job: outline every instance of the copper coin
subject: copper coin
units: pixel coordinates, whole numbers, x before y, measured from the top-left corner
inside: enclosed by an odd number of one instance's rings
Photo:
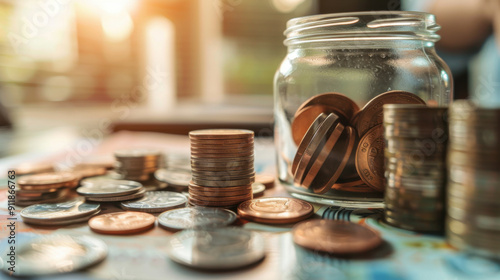
[[[357,181],[342,183],[337,183],[333,185],[332,189],[349,192],[370,193],[377,192],[379,192],[368,186],[361,180],[357,180]]]
[[[212,190],[206,191],[201,191],[197,189],[189,187],[189,194],[194,194],[199,196],[212,197],[222,197],[235,196],[246,195],[252,192],[252,188],[246,188],[239,191],[227,191],[223,190],[226,188],[209,188]]]
[[[295,174],[294,175],[294,183],[299,186],[301,185],[305,175],[306,175],[318,154],[321,150],[324,144],[325,140],[332,129],[335,129],[336,125],[339,121],[338,117],[334,114],[329,114],[325,120],[320,126],[314,135],[311,141],[308,145],[303,154],[300,160],[298,160],[298,166]]]
[[[356,153],[356,167],[361,178],[367,185],[378,191],[384,191],[385,187],[384,170],[384,148],[385,144],[384,135],[384,130],[383,125],[379,125],[370,129],[360,141]]]
[[[247,156],[243,156],[221,157],[222,158],[214,157],[205,157],[191,156],[191,164],[194,165],[213,164],[222,164],[237,163],[244,162],[249,163],[253,163],[254,159],[254,157],[252,153],[251,155]]]
[[[377,96],[372,99],[365,105],[356,118],[356,122],[353,123],[358,133],[359,137],[364,136],[368,131],[374,127],[383,123],[383,105],[388,104],[426,104],[421,98],[414,94],[406,91],[393,90],[381,94]]]
[[[198,150],[202,150],[206,149],[213,150],[236,149],[253,149],[254,147],[254,142],[248,142],[229,144],[213,144],[202,142],[201,143],[192,141],[191,140],[190,145],[191,150],[195,149]]]
[[[190,197],[189,200],[191,203],[199,206],[203,206],[212,207],[210,206],[217,207],[224,207],[235,206],[239,204],[244,201],[249,201],[247,200],[240,200],[228,201],[230,200],[224,201],[220,201],[214,202],[216,201],[210,201],[202,200]]]
[[[309,217],[314,214],[314,207],[309,203],[295,198],[275,197],[270,198],[259,198],[243,202],[238,207],[238,213],[242,218],[260,223],[281,224],[292,223],[300,221]]]
[[[251,191],[252,187],[251,188],[251,184],[236,186],[222,187],[220,188],[216,187],[204,186],[200,186],[191,182],[190,181],[189,187],[190,189],[194,189],[198,191],[209,192],[226,191],[230,192],[235,191],[241,191],[246,190]]]
[[[24,163],[12,168],[16,173],[16,175],[26,175],[31,174],[42,173],[53,172],[54,168],[52,163],[44,162],[41,162],[37,163]]]
[[[344,126],[339,122],[335,128],[328,137],[324,146],[320,150],[318,156],[314,160],[302,183],[301,184],[307,188],[308,188],[316,176],[326,160],[342,134],[344,130]],[[334,171],[338,173],[338,170]]]
[[[247,147],[230,148],[226,146],[221,147],[219,148],[215,148],[212,144],[212,147],[208,147],[198,148],[195,146],[191,146],[190,151],[191,149],[191,153],[208,154],[232,153],[246,153],[251,152],[255,149],[253,145],[245,146]]]
[[[191,159],[200,160],[208,158],[213,158],[217,159],[226,158],[234,158],[249,157],[253,157],[254,153],[253,151],[247,151],[249,152],[228,153],[230,154],[222,153],[213,153],[215,154],[201,153],[191,152]]]
[[[307,187],[312,189],[316,193],[324,193],[330,190],[337,181],[345,167],[350,156],[354,151],[357,135],[355,135],[354,128],[347,126],[338,142],[333,148],[327,159],[325,161],[319,173],[311,182]]]
[[[84,178],[98,176],[103,175],[107,173],[107,169],[102,167],[76,167],[71,170],[71,172],[77,176],[79,178]]]
[[[106,214],[99,215],[94,217],[90,219],[88,223],[90,228],[94,231],[98,233],[107,234],[132,234],[142,232],[151,228],[154,227],[155,220],[155,216],[143,212],[128,211],[124,212],[118,212]]]
[[[255,171],[253,167],[253,161],[252,163],[248,163],[247,166],[243,165],[244,166],[238,166],[222,165],[222,167],[212,166],[213,167],[207,166],[200,166],[198,165],[191,168],[192,173],[199,172],[223,172],[227,170],[230,170],[234,172],[248,172],[252,171],[253,172]]]
[[[251,169],[235,170],[231,170],[231,169],[219,171],[204,171],[192,170],[192,174],[196,174],[196,176],[201,177],[201,176],[208,177],[213,176],[217,177],[222,176],[228,176],[232,177],[239,176],[248,176],[254,174],[255,172],[253,168],[249,168]]]
[[[254,137],[254,132],[249,130],[233,129],[205,129],[203,130],[197,130],[189,132],[189,137],[192,139],[198,139],[196,140],[205,139],[209,140],[218,139],[226,140],[229,139],[250,139]]]
[[[39,185],[51,185],[64,184],[76,180],[77,178],[73,173],[67,172],[51,172],[47,173],[43,173],[32,175],[28,175],[18,178],[18,185],[28,185],[32,186]]]
[[[303,109],[297,112],[293,120],[291,125],[292,135],[294,141],[296,145],[300,146],[301,141],[303,140],[309,129],[313,126],[316,119],[322,114],[326,113],[328,107],[322,106],[311,106]]]
[[[319,127],[324,121],[326,119],[327,115],[323,113],[321,113],[313,122],[308,128],[304,136],[301,140],[299,145],[295,156],[293,160],[291,170],[293,175],[294,173],[295,175],[298,165],[298,164],[303,155],[305,151]]]
[[[240,202],[246,200],[252,199],[253,197],[251,192],[242,195],[230,196],[217,197],[213,196],[201,196],[191,192],[189,193],[189,197],[196,200],[214,202]]]
[[[266,189],[274,188],[276,177],[270,174],[257,174],[255,178],[256,183],[260,183],[264,185]]]
[[[235,186],[248,185],[252,184],[255,180],[255,178],[253,177],[247,177],[249,178],[234,180],[205,180],[193,178],[192,181],[195,184],[203,186],[222,187],[230,187]]]
[[[303,103],[297,110],[297,112],[307,107],[314,106],[322,106],[329,107],[325,113],[334,113],[341,117],[342,121],[346,123],[360,110],[356,103],[346,96],[340,93],[330,92],[332,93],[325,93],[316,95],[310,98]]]
[[[369,227],[350,222],[338,220],[329,220],[319,219],[301,222],[295,226],[292,231],[293,239],[295,243],[303,247],[316,251],[320,251],[335,254],[352,254],[365,252],[374,249],[382,243],[381,234]]]
[[[257,198],[263,196],[266,189],[265,185],[257,182],[252,184],[252,188],[253,198]]]
[[[211,139],[213,140],[206,139],[202,139],[196,140],[198,139],[191,138],[190,141],[190,145],[194,146],[211,145],[213,146],[211,147],[223,147],[226,145],[230,146],[237,145],[239,146],[252,145],[254,144],[254,140],[253,138],[243,139],[245,138],[239,139]]]

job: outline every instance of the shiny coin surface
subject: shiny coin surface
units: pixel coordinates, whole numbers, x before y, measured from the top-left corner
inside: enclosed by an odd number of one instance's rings
[[[125,212],[118,212],[106,214],[99,215],[94,217],[90,219],[88,223],[90,228],[94,231],[98,233],[109,234],[132,234],[144,231],[154,227],[155,219],[153,215],[146,213],[140,212],[129,211]]]
[[[250,265],[259,261],[264,258],[265,254],[264,238],[259,234],[239,228],[233,227],[212,229],[200,230],[186,230],[175,234],[168,239],[166,246],[167,253],[171,260],[180,264],[196,268],[216,270],[233,269]]]
[[[207,180],[211,178],[207,178],[206,180],[195,178],[192,179],[192,183],[203,186],[220,187],[230,187],[235,186],[248,185],[252,184],[255,180],[254,176],[249,178],[241,179],[231,179],[231,178],[224,180]]]
[[[147,192],[143,198],[136,200],[130,201],[126,201],[121,203],[121,207],[126,210],[129,210],[145,212],[161,212],[166,211],[171,209],[185,206],[187,202],[187,198],[182,194],[173,192],[156,191],[154,192]]]
[[[260,223],[283,224],[296,222],[310,217],[314,212],[314,208],[310,203],[294,198],[284,198],[274,197],[272,198],[259,198],[243,202],[238,207],[238,214],[243,218]]]
[[[326,252],[334,254],[352,254],[365,252],[375,248],[381,244],[382,240],[379,233],[369,227],[350,222],[338,220],[310,220],[299,223],[292,230],[293,239],[295,243],[303,247],[313,250]]]
[[[369,130],[360,141],[356,153],[356,167],[361,178],[367,185],[378,191],[384,191],[385,186],[384,171],[384,150],[385,142],[384,138],[383,125],[378,125]]]
[[[101,202],[112,202],[125,201],[137,199],[142,198],[146,192],[145,188],[141,187],[137,192],[131,194],[116,196],[96,197],[94,196],[90,197],[86,197],[86,200],[90,201]]]
[[[257,198],[263,196],[266,189],[266,186],[264,184],[257,182],[256,182],[252,184],[252,188],[253,198]]]
[[[189,137],[192,139],[198,139],[196,140],[205,139],[209,140],[214,139],[223,139],[221,140],[230,139],[242,139],[240,138],[246,139],[253,138],[254,132],[249,130],[231,129],[207,129],[203,130],[197,130],[189,132]]]
[[[292,163],[292,167],[291,168],[292,174],[295,174],[300,160],[301,160],[303,155],[317,130],[327,117],[327,114],[321,113],[316,118],[310,126],[308,127],[306,132],[301,140],[298,145],[297,151]]]
[[[44,224],[44,221],[51,220],[69,220],[81,217],[90,215],[100,210],[100,205],[95,203],[88,203],[82,198],[77,198],[70,201],[58,203],[50,204],[39,204],[30,206],[23,209],[20,214],[23,219],[23,221],[31,223]]]
[[[77,193],[83,196],[88,197],[107,197],[120,196],[132,194],[137,192],[142,189],[142,184],[134,181],[108,179],[110,180],[97,180],[92,183],[87,183],[77,189]]]
[[[16,258],[21,261],[16,262],[15,271],[12,276],[25,277],[36,277],[74,272],[88,267],[105,259],[107,255],[108,249],[105,243],[99,239],[89,236],[74,236],[58,234],[51,234],[49,235],[44,235],[22,243],[16,247]],[[2,257],[5,265],[1,268],[5,273],[10,274],[7,263],[6,252]]]
[[[23,176],[18,179],[18,183],[22,189],[22,185],[28,185],[32,186],[43,185],[57,185],[66,183],[77,180],[77,177],[73,173],[69,172],[48,172],[50,173],[45,173],[30,175]]]
[[[187,207],[167,211],[158,216],[158,223],[163,227],[174,230],[193,229],[207,228],[214,227],[214,228],[221,227],[231,224],[235,221],[237,217],[235,213],[229,210],[225,209],[202,207]]]
[[[190,170],[180,169],[158,169],[155,173],[155,178],[160,181],[164,182],[171,186],[178,187],[176,186],[182,187],[186,187],[188,186],[191,179],[192,175]]]

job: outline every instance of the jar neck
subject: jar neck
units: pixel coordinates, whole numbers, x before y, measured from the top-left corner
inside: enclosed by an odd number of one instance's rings
[[[346,49],[352,50],[359,49],[367,50],[365,49],[398,49],[402,50],[407,49],[419,49],[434,50],[435,44],[434,42],[413,39],[407,40],[401,39],[393,39],[389,40],[361,40],[357,39],[345,40],[335,40],[337,41],[323,40],[302,42],[301,44],[293,44],[288,46],[288,52],[292,52],[298,50],[314,49],[321,50],[330,50],[335,49],[339,50]]]

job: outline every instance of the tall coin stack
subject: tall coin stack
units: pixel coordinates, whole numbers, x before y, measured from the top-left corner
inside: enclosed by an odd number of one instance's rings
[[[478,108],[466,101],[457,101],[450,107],[450,143],[448,153],[448,165],[449,173],[447,203],[446,235],[448,240],[453,246],[463,249],[472,249],[474,252],[498,258],[500,254],[500,202],[500,146],[500,109],[492,109]]]
[[[140,149],[132,149],[128,150],[121,150],[115,151],[114,155],[116,159],[115,168],[115,172],[119,175],[119,179],[138,181],[146,181],[152,178],[152,174],[163,165],[163,157],[161,152],[156,150]]]
[[[189,133],[191,148],[191,158],[192,180],[189,185],[189,203],[194,205],[220,207],[233,207],[244,201],[252,199],[252,184],[255,180],[254,163],[254,132],[246,130],[218,129],[211,130],[196,130]]]
[[[401,105],[391,104],[384,106],[384,125],[386,142],[385,151],[385,176],[386,180],[385,201],[385,219],[390,224],[405,229],[424,232],[442,232],[444,226],[446,171],[445,162],[448,136],[447,107],[428,107],[424,105]]]

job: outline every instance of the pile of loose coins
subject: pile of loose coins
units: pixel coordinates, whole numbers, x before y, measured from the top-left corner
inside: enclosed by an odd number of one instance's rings
[[[246,130],[215,129],[211,130],[201,130],[191,131],[189,134],[191,149],[191,164],[192,180],[189,186],[189,203],[195,205],[217,207],[235,207],[240,203],[247,200],[252,199],[252,185],[255,181],[254,162],[254,132]]]
[[[65,200],[69,193],[69,188],[74,188],[78,185],[79,179],[75,174],[68,172],[48,172],[38,174],[26,175],[19,178],[17,184],[15,204],[19,206],[27,206],[40,203],[50,203]]]
[[[384,163],[383,104],[426,104],[423,100],[411,93],[402,91],[390,91],[380,94],[371,100],[360,110],[353,100],[339,93],[326,93],[315,96],[307,100],[300,106],[295,115],[291,126],[293,139],[299,147],[292,163],[291,170],[295,184],[316,193],[321,194],[333,189],[341,191],[356,192],[383,192],[385,187],[384,182]]]
[[[32,205],[23,209],[20,214],[25,223],[47,226],[64,225],[88,221],[93,215],[100,213],[100,205],[96,203],[86,202],[84,198],[79,197],[65,202],[41,204]]]
[[[450,108],[450,141],[448,153],[448,171],[446,234],[448,240],[454,247],[497,258],[500,254],[500,200],[500,148],[499,144],[500,138],[500,109],[479,108],[466,101],[455,101]]]
[[[109,179],[96,179],[94,180],[86,180],[85,183],[76,190],[78,194],[84,197],[89,201],[100,202],[115,202],[124,201],[142,198],[146,192],[142,184],[137,181]]]
[[[428,107],[424,105],[384,105],[384,123],[386,144],[385,151],[385,174],[386,178],[385,201],[385,220],[392,225],[409,230],[425,232],[443,232],[445,209],[446,161],[445,163],[448,138],[448,107]]]
[[[163,166],[163,156],[161,152],[156,150],[138,149],[132,149],[128,150],[121,150],[115,151],[114,155],[116,159],[115,166],[115,171],[120,179],[138,181],[146,181],[152,178],[152,175],[155,171]]]

